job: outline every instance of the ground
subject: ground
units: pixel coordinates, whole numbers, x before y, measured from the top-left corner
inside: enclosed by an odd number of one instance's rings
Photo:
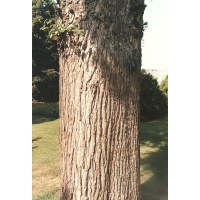
[[[33,200],[57,200],[59,191],[59,130],[58,128],[59,124],[59,120],[55,118],[44,117],[38,116],[33,115],[32,136],[32,190]],[[141,123],[140,134],[140,149],[141,153],[140,160],[141,165],[140,169],[141,173],[141,200],[168,200],[168,129],[167,117],[165,117],[160,119],[152,121],[146,122]]]

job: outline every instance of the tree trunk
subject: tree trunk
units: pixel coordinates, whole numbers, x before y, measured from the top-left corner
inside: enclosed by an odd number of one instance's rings
[[[60,84],[60,135],[61,157],[61,191],[60,200],[136,200],[140,199],[139,147],[139,99],[141,56],[141,41],[143,33],[143,14],[145,6],[142,1],[136,0],[79,0],[75,1],[67,0],[62,0],[60,4],[63,22],[66,20],[78,24],[80,29],[84,30],[85,34],[77,36],[69,36],[59,40]]]

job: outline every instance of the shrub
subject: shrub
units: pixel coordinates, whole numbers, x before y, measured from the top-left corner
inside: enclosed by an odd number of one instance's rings
[[[141,75],[141,82],[140,101],[140,110],[141,120],[146,119],[153,119],[159,117],[167,113],[168,106],[167,105],[167,98],[162,92],[159,87],[158,81],[149,73],[148,73],[144,70],[142,70]]]
[[[32,106],[32,114],[42,116],[55,117],[59,117],[59,104],[57,103],[43,103],[39,102],[41,103],[33,103]]]
[[[59,76],[58,72],[53,69],[49,69],[43,71],[41,76],[37,76],[33,77],[32,84],[32,97],[36,100],[42,102],[58,102],[59,96]]]

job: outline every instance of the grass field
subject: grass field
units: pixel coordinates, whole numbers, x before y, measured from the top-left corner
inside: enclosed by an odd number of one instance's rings
[[[59,140],[58,129],[59,123],[58,119],[54,118],[44,117],[33,115],[32,126],[32,190],[33,200],[58,200],[59,176]],[[167,142],[168,140],[168,128],[167,117],[158,120],[147,122],[141,123],[140,137],[141,165],[141,200],[168,200],[168,148]]]
[[[59,179],[59,146],[58,123],[58,119],[35,116],[33,116],[32,124],[32,190],[33,198],[46,194],[48,197],[48,193],[53,194],[58,191]],[[35,198],[39,200],[48,199],[52,198],[42,198]]]
[[[168,200],[168,121],[167,117],[161,119],[149,122],[145,122],[141,123],[140,138],[140,149],[141,153],[140,160],[141,168],[140,166],[141,174],[141,193],[142,197],[141,200]]]

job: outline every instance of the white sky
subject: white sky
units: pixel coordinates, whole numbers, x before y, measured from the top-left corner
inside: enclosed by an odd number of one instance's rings
[[[145,29],[143,39],[142,58],[142,68],[151,69],[166,69],[167,67],[167,0],[145,0],[145,3],[147,6],[145,10],[143,20],[148,22],[148,26],[146,30]]]

